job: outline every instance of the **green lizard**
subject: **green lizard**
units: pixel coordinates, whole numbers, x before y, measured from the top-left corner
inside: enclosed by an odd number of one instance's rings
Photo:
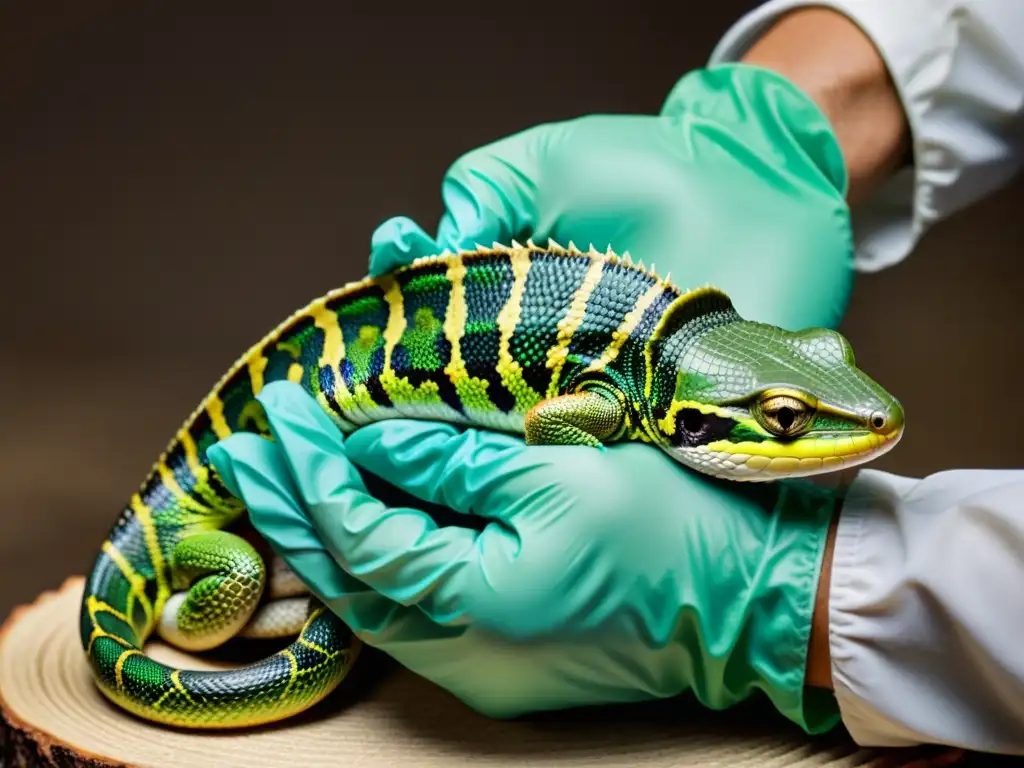
[[[335,289],[289,317],[236,362],[183,425],[108,534],[86,583],[81,612],[81,638],[99,689],[114,703],[146,719],[169,725],[202,728],[244,727],[279,720],[307,709],[334,690],[350,669],[361,645],[344,624],[284,569],[274,574],[254,547],[234,531],[245,519],[245,507],[226,490],[205,456],[209,446],[236,431],[270,433],[255,394],[269,382],[288,379],[306,388],[345,433],[372,421],[399,417],[432,419],[523,434],[529,443],[602,445],[622,441],[646,441],[698,472],[735,481],[765,481],[811,475],[861,464],[892,448],[902,434],[904,421],[899,403],[856,367],[851,347],[839,333],[822,328],[791,332],[740,318],[727,296],[711,286],[685,292],[628,257],[529,242],[421,259],[400,271]],[[238,636],[294,637],[292,644],[257,663],[231,671],[187,671],[164,665],[145,655],[142,645],[154,632],[183,649],[199,652]]]

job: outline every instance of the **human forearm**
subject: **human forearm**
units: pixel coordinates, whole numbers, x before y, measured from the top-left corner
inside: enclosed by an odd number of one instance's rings
[[[728,29],[709,59],[710,66],[742,60],[758,47],[756,55],[768,67],[784,68],[829,112],[851,164],[855,266],[863,271],[878,271],[904,260],[931,226],[1004,186],[1018,171],[1024,158],[1024,49],[1015,43],[1024,35],[1024,3],[1013,0],[769,0],[739,19]],[[887,84],[878,76],[878,64],[883,59],[899,94],[913,138],[904,164],[892,126],[881,132],[866,114],[892,116]],[[832,22],[813,24],[812,10],[823,20],[832,8]],[[829,86],[844,82],[860,84],[846,89]],[[850,18],[845,24],[834,16]]]
[[[807,93],[823,111],[835,130],[849,174],[848,200],[854,204],[869,196],[899,165],[906,156],[910,145],[910,130],[900,99],[883,60],[869,38],[847,17],[831,9],[810,7],[798,9],[783,15],[775,25],[749,49],[741,59],[746,63],[768,68],[784,76]]]

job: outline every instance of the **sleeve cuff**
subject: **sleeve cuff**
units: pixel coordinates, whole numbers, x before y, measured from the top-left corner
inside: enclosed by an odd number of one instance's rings
[[[862,470],[850,486],[839,519],[829,589],[829,640],[834,691],[843,723],[853,738],[861,746],[892,747],[939,744],[986,752],[1024,755],[1024,659],[1019,652],[1024,610],[1016,592],[1024,576],[1024,470],[949,470],[915,480],[875,470]]]
[[[864,272],[879,271],[903,261],[932,226],[1007,184],[1019,170],[1024,96],[1024,50],[1014,42],[1024,37],[1024,4],[1016,0],[990,0],[986,3],[952,0],[770,0],[739,20],[725,35],[711,54],[710,65],[738,60],[785,13],[803,7],[826,6],[846,15],[874,42],[889,69],[909,119],[913,144],[913,165],[896,173],[872,198],[852,212],[856,268]]]

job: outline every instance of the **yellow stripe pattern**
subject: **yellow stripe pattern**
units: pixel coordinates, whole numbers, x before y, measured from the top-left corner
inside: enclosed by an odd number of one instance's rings
[[[334,398],[338,404],[342,405],[349,400],[351,396],[341,376],[339,364],[345,355],[345,345],[336,313],[328,308],[325,302],[318,302],[311,308],[310,313],[316,327],[320,329],[324,335],[323,347],[318,363],[321,368],[326,367],[331,370],[335,393]],[[322,394],[320,398],[322,406],[328,406]]]
[[[123,668],[124,664],[129,657],[137,655],[143,655],[138,649],[127,649],[119,656],[115,664],[115,674],[116,686],[118,690],[123,689]]]
[[[797,459],[838,457],[842,458],[876,450],[888,441],[887,437],[870,432],[865,432],[842,437],[824,439],[804,438],[787,443],[770,440],[763,442],[731,442],[726,439],[707,444],[709,450],[723,453],[754,456],[761,456],[769,458],[790,457]]]
[[[196,444],[187,428],[182,428],[178,433],[177,438],[183,450],[187,465],[195,481],[193,490],[199,494],[209,507],[216,509],[224,503],[212,489],[208,481],[209,469],[200,462]]]
[[[678,303],[688,300],[691,294],[678,297],[667,307],[654,330],[644,346],[643,355],[645,367],[644,396],[649,400],[652,394],[654,377],[653,362],[653,355],[655,349],[661,341],[666,326],[671,317],[673,310]]]
[[[399,282],[390,277],[383,277],[380,284],[384,290],[384,299],[389,311],[383,334],[384,359],[379,381],[391,401],[400,411],[403,404],[441,403],[436,382],[426,381],[415,387],[406,376],[399,377],[393,367],[392,361],[394,349],[402,339],[408,327],[403,294]]]
[[[217,393],[211,393],[207,399],[206,409],[211,421],[211,427],[219,439],[223,439],[231,435],[232,431],[226,422],[224,415],[224,405],[222,400]]]
[[[289,679],[279,698],[280,700],[284,700],[290,692],[293,685],[299,675],[299,667],[298,662],[294,654],[287,648],[280,651],[280,655],[284,657],[289,661],[290,667],[290,672]]]
[[[464,261],[459,256],[451,256],[446,276],[450,284],[450,295],[442,331],[450,345],[450,359],[444,370],[455,389],[461,401],[470,409],[487,410],[489,401],[487,392],[488,382],[469,375],[461,353],[461,343],[465,330],[468,314],[465,296],[465,285],[466,267]]]
[[[135,602],[138,601],[142,607],[146,618],[146,624],[141,632],[136,632],[136,637],[148,634],[156,619],[154,608],[145,593],[145,578],[135,570],[127,559],[110,540],[104,540],[102,550],[113,561],[127,581],[131,584],[132,589],[127,595],[124,615],[118,617],[125,621],[135,630],[134,624],[130,617],[133,615]]]
[[[384,299],[389,311],[383,335],[384,347],[384,354],[383,371],[394,375],[391,361],[394,349],[402,337],[407,325],[404,310],[404,301],[400,286],[397,280],[389,276],[381,279],[381,285],[384,291]]]
[[[134,630],[132,623],[126,614],[94,595],[90,594],[86,598],[86,606],[92,627],[86,652],[91,654],[93,645],[97,639],[102,638],[110,639],[127,649],[132,649],[133,645],[122,637],[107,632],[99,625],[98,614],[107,613],[122,621]]]
[[[627,314],[618,328],[613,332],[612,340],[601,356],[592,362],[586,370],[590,372],[600,371],[616,359],[622,347],[639,324],[645,312],[658,297],[664,292],[665,288],[661,282],[655,282],[645,293],[640,296],[632,309]]]
[[[574,293],[568,312],[558,323],[557,342],[549,351],[547,357],[547,366],[552,369],[552,376],[545,396],[551,398],[557,396],[560,375],[568,354],[568,349],[575,333],[584,319],[588,303],[593,292],[600,281],[605,263],[596,251],[590,255],[590,263],[581,284]]]
[[[257,395],[262,391],[264,384],[264,373],[269,361],[266,356],[259,352],[254,350],[250,355],[247,362],[247,367],[253,395]]]
[[[130,505],[143,529],[145,542],[156,577],[157,589],[157,597],[153,612],[158,615],[171,592],[167,579],[166,565],[160,545],[151,509],[143,502],[139,493],[134,493]]]
[[[521,316],[522,301],[526,280],[532,263],[529,249],[519,248],[511,252],[510,259],[513,276],[513,285],[509,296],[498,315],[497,324],[500,334],[497,371],[505,387],[515,400],[517,410],[524,412],[542,399],[541,395],[532,389],[522,376],[522,369],[511,353],[510,341]]]

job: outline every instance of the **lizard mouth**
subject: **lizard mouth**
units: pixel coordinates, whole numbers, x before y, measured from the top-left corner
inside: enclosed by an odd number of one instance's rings
[[[735,481],[749,481],[753,482],[805,477],[852,468],[874,460],[891,450],[902,437],[903,429],[901,425],[883,434],[867,430],[853,432],[813,434],[788,442],[735,442],[720,440],[697,446],[679,449],[685,461],[714,476]]]

